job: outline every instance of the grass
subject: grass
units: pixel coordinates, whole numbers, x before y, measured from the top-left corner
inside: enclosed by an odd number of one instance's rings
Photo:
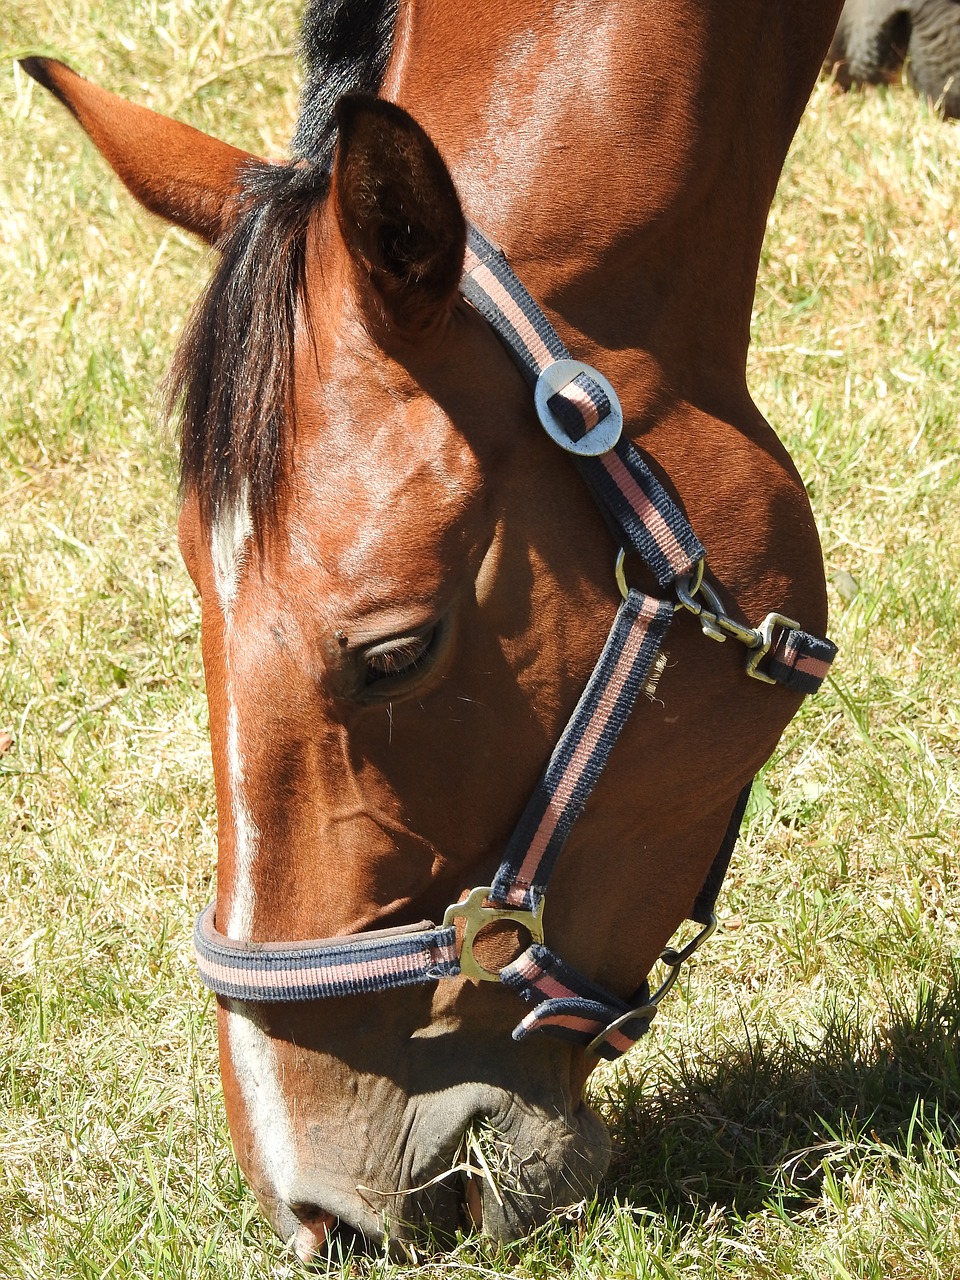
[[[808,482],[822,531],[841,659],[831,685],[805,706],[759,784],[723,903],[725,925],[628,1062],[599,1072],[594,1089],[616,1135],[616,1157],[604,1193],[508,1252],[473,1239],[420,1267],[424,1276],[587,1276],[954,1280],[960,1273],[960,916],[958,912],[960,513],[960,136],[903,88],[846,98],[819,86],[790,156],[761,263],[749,380],[758,402],[783,435]],[[209,897],[214,864],[213,806],[196,603],[175,549],[175,447],[159,420],[157,388],[207,260],[201,248],[138,212],[58,106],[11,68],[16,53],[57,52],[113,88],[253,149],[280,155],[295,116],[296,68],[289,54],[297,6],[248,0],[16,0],[0,14],[0,292],[0,606],[0,730],[14,741],[0,756],[0,1274],[15,1280],[295,1276],[299,1271],[264,1225],[235,1168],[222,1115],[211,1009],[198,992],[188,943],[194,910]],[[403,1270],[378,1259],[331,1264],[331,1273],[399,1277]]]

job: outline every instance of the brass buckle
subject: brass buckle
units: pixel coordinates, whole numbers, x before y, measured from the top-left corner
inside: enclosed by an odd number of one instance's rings
[[[473,954],[473,944],[480,930],[488,924],[497,920],[508,920],[518,923],[529,932],[533,941],[543,944],[543,928],[542,919],[544,900],[542,896],[535,911],[487,906],[483,904],[492,892],[492,886],[481,886],[473,889],[466,900],[449,906],[444,914],[443,928],[454,927],[457,919],[464,919],[465,925],[459,959],[460,972],[462,976],[479,980],[500,982],[499,972],[493,972],[482,966]]]
[[[678,602],[673,609],[685,608],[697,617],[704,635],[721,642],[729,636],[743,644],[749,650],[745,666],[747,675],[763,683],[774,684],[779,682],[759,669],[759,664],[772,648],[775,628],[800,630],[800,624],[782,614],[770,612],[758,628],[740,625],[726,612],[718,595],[704,579],[704,561],[701,559],[694,579],[678,579],[675,584]],[[694,598],[699,594],[703,596],[703,601]],[[622,569],[618,562],[618,571],[622,577]]]
[[[770,684],[778,683],[774,678],[759,670],[758,665],[772,648],[775,628],[800,630],[800,624],[776,612],[770,612],[756,631],[758,642],[750,651],[746,664],[746,674],[759,681]]]

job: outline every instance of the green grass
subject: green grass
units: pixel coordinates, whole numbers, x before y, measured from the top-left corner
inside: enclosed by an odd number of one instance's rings
[[[749,378],[757,400],[788,442],[815,500],[831,582],[832,635],[842,646],[835,679],[805,706],[761,780],[722,906],[726,924],[627,1063],[598,1072],[594,1091],[613,1128],[617,1150],[604,1194],[508,1252],[472,1239],[420,1269],[425,1276],[823,1277],[928,1280],[960,1276],[960,924],[957,850],[960,807],[960,428],[960,137],[903,88],[845,98],[819,86],[786,168],[761,265]],[[296,106],[295,4],[192,0],[16,0],[0,14],[0,292],[0,653],[0,729],[15,741],[0,757],[0,1274],[11,1279],[296,1276],[237,1174],[222,1114],[212,1012],[198,991],[189,949],[193,911],[209,897],[214,866],[213,799],[199,651],[199,610],[175,549],[176,459],[156,392],[207,261],[202,248],[137,211],[57,104],[11,67],[16,53],[56,52],[110,87],[268,155],[282,154]],[[332,1274],[399,1276],[397,1267],[375,1260],[330,1267]]]

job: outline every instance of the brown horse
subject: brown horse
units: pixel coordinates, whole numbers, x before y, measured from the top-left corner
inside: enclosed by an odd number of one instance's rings
[[[274,166],[117,98],[49,59],[24,65],[70,109],[129,188],[150,209],[218,245],[221,260],[180,351],[175,376],[184,409],[181,551],[200,594],[219,821],[217,931],[243,957],[308,938],[395,938],[493,880],[505,846],[598,658],[618,601],[611,534],[571,463],[539,427],[522,377],[489,324],[459,293],[468,218],[498,242],[571,351],[602,370],[620,396],[626,429],[705,545],[713,590],[751,645],[755,622],[776,609],[823,635],[826,599],[819,542],[801,479],[745,387],[745,360],[759,249],[781,164],[836,23],[840,0],[624,0],[584,3],[405,0],[379,7],[313,5],[306,24],[310,74],[292,163]],[[419,1223],[450,1229],[469,1216],[499,1238],[515,1236],[594,1187],[609,1157],[605,1129],[581,1097],[604,1038],[510,1037],[524,1006],[511,990],[461,977],[317,1000],[219,999],[219,1031],[226,1106],[237,1156],[277,1231],[309,1259],[336,1218],[373,1238],[401,1239]],[[585,979],[629,1002],[700,892],[745,786],[770,754],[802,693],[746,678],[742,643],[710,644],[691,610],[680,610],[638,702],[556,864],[545,921],[549,946]],[[531,916],[494,918],[475,954],[495,974],[528,946]],[[479,1129],[499,1167],[494,1179],[444,1179]],[[380,97],[351,95],[330,115],[339,89],[360,87]]]

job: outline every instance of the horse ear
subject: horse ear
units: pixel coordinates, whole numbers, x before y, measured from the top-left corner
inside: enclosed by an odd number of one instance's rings
[[[466,240],[466,225],[452,178],[433,142],[410,115],[392,103],[361,95],[341,97],[335,110],[339,133],[331,186],[340,230],[354,261],[368,274],[388,323],[408,334],[422,333],[446,315],[456,296],[462,273]]]
[[[238,210],[237,194],[242,169],[257,157],[221,142],[193,128],[132,103],[89,82],[59,61],[34,56],[21,60],[22,69],[56,97],[71,112],[135,198],[149,210],[213,243],[225,233]]]

